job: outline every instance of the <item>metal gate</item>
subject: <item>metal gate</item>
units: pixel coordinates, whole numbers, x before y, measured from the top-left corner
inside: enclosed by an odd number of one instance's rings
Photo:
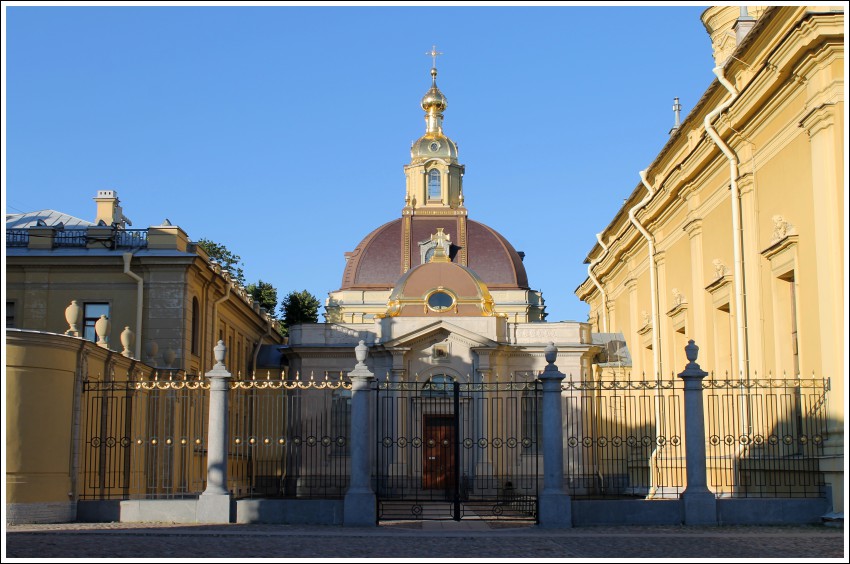
[[[536,520],[538,485],[542,480],[541,452],[538,448],[541,432],[540,395],[536,381],[480,384],[458,382],[450,376],[438,373],[425,382],[382,383],[377,386],[377,404],[376,489],[379,520],[459,520],[464,518]]]

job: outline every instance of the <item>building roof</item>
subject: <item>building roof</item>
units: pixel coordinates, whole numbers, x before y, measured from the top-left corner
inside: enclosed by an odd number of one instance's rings
[[[402,219],[396,219],[377,228],[363,239],[353,252],[349,253],[340,289],[393,289],[402,275]],[[527,274],[519,254],[503,236],[491,228],[479,222],[467,220],[467,265],[489,288],[508,289],[528,289]],[[439,228],[443,228],[453,241],[459,241],[456,218],[452,216],[438,217],[414,217],[411,226],[411,268],[420,264],[419,242],[425,240]]]
[[[37,226],[40,219],[45,226],[53,226],[61,223],[67,227],[83,227],[94,226],[94,223],[54,210],[48,209],[18,214],[6,214],[6,229],[22,229]]]

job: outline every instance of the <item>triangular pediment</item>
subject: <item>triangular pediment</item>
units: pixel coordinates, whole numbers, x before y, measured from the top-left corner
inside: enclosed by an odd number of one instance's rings
[[[467,341],[470,347],[498,347],[497,342],[444,320],[439,320],[425,325],[383,343],[386,348],[405,347],[412,346],[423,340],[441,333],[447,333]]]

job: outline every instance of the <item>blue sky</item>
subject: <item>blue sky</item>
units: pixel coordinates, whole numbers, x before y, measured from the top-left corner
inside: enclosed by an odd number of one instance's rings
[[[460,161],[466,166],[464,193],[470,217],[498,230],[524,253],[530,286],[543,292],[550,321],[586,320],[588,308],[573,293],[586,276],[585,255],[639,181],[638,171],[648,166],[663,146],[673,123],[672,98],[679,96],[683,120],[713,79],[711,44],[699,18],[706,6],[362,6],[27,7],[5,6],[5,129],[3,191],[6,214],[50,208],[92,221],[96,190],[115,189],[135,229],[160,224],[166,217],[195,240],[209,237],[241,256],[247,280],[272,282],[281,294],[305,288],[323,300],[341,284],[345,253],[377,226],[401,216],[410,143],[423,134],[425,125],[419,101],[430,85],[431,45],[440,50],[438,85],[448,99],[443,131],[459,145]]]

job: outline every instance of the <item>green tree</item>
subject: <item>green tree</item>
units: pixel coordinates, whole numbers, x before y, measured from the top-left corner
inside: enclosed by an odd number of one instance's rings
[[[320,302],[316,297],[306,290],[299,291],[292,291],[284,297],[281,303],[281,308],[282,324],[284,331],[288,332],[288,328],[299,323],[316,323],[318,320],[318,310],[320,306]]]
[[[221,264],[222,269],[227,270],[233,280],[241,286],[245,286],[245,281],[244,274],[241,263],[241,257],[233,253],[223,245],[202,237],[195,243],[204,250],[209,256],[217,261]]]
[[[247,286],[246,290],[260,306],[265,308],[274,318],[278,302],[277,289],[271,284],[260,280],[256,283],[252,283]]]

